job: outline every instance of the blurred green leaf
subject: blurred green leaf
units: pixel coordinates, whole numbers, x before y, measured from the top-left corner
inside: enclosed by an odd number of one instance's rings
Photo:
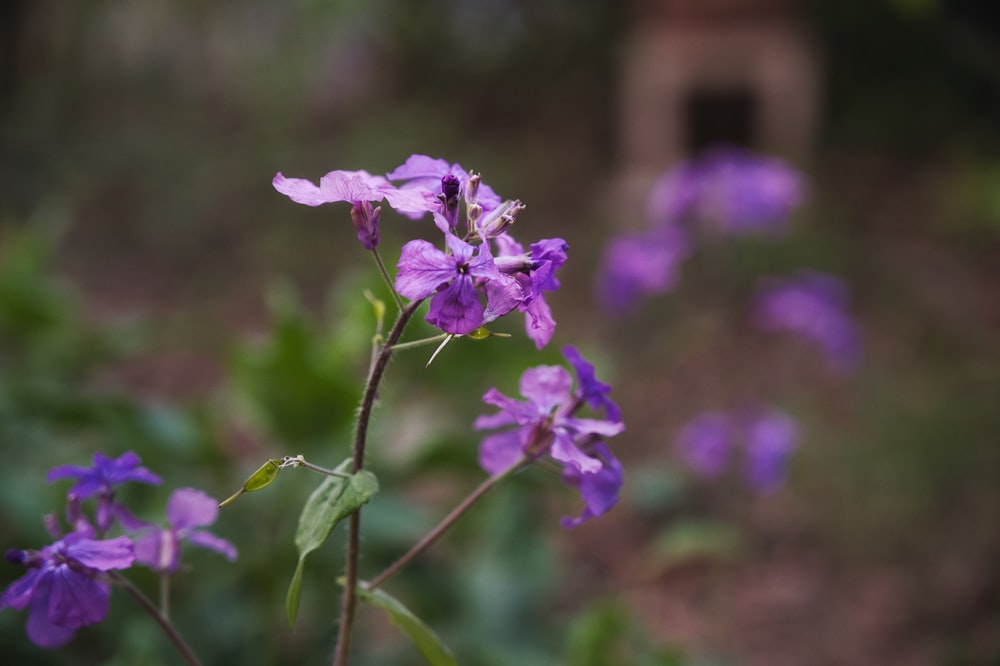
[[[359,585],[358,590],[358,597],[384,610],[393,624],[406,633],[429,664],[433,666],[455,666],[457,662],[451,652],[434,631],[425,624],[400,602],[390,595],[379,589],[373,590],[367,590]]]
[[[679,521],[671,525],[661,532],[651,545],[651,561],[660,567],[665,568],[687,561],[698,559],[730,559],[736,556],[742,547],[742,539],[740,531],[734,526],[717,521],[692,519]]]
[[[327,440],[350,421],[359,395],[358,384],[349,368],[349,355],[332,328],[321,328],[311,322],[302,308],[294,291],[287,282],[276,282],[269,290],[267,299],[273,321],[271,332],[263,344],[243,345],[235,354],[232,375],[237,393],[272,436],[296,448]]]
[[[294,628],[300,601],[302,577],[306,556],[324,543],[338,523],[363,505],[378,491],[378,482],[375,476],[365,469],[349,476],[327,476],[310,496],[303,508],[294,540],[299,552],[299,559],[286,598],[286,608],[289,624]],[[347,474],[351,464],[350,458],[336,468],[337,473]]]

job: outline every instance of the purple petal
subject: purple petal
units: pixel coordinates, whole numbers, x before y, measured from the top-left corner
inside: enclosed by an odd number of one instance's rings
[[[187,540],[193,545],[215,551],[225,556],[229,561],[234,561],[237,556],[237,550],[234,545],[228,541],[209,532],[200,530],[190,532],[187,536]]]
[[[469,276],[465,275],[457,278],[444,290],[436,294],[431,301],[429,311],[425,318],[427,322],[447,333],[462,335],[470,333],[483,324],[484,310],[478,292]],[[397,289],[402,293],[398,286],[397,278]]]
[[[54,625],[49,616],[51,581],[48,577],[32,599],[26,628],[27,633],[32,642],[41,647],[48,648],[56,648],[70,641],[75,636],[75,629]]]
[[[399,189],[389,186],[379,188],[389,205],[398,212],[409,215],[421,215],[427,212],[434,212],[440,207],[440,203],[431,191],[424,189]]]
[[[491,322],[509,313],[521,304],[524,294],[519,282],[510,276],[499,274],[496,279],[487,280],[483,288],[486,298],[486,307],[484,313],[484,324]]]
[[[365,171],[352,171],[338,170],[327,173],[320,179],[320,189],[326,201],[331,202],[347,201],[352,203],[366,201],[370,202],[381,201],[385,195],[376,188],[389,185],[388,181],[379,176],[375,176]]]
[[[413,154],[400,166],[385,176],[390,180],[435,179],[439,181],[442,177],[450,172],[449,163],[442,159],[435,159],[425,155]]]
[[[527,336],[534,341],[537,349],[542,349],[551,341],[556,327],[556,323],[552,315],[551,310],[543,296],[539,293],[525,309],[526,318],[525,323]]]
[[[112,539],[96,540],[85,538],[70,542],[70,537],[67,537],[66,555],[87,567],[101,571],[106,571],[114,569],[125,569],[132,565],[134,558],[134,551],[132,542],[127,536],[120,536]]]
[[[539,413],[546,414],[557,406],[569,403],[573,381],[571,375],[562,366],[538,366],[524,371],[520,380],[520,394],[536,405]]]
[[[567,467],[564,473],[564,481],[578,487],[585,506],[581,515],[574,519],[564,517],[561,524],[566,528],[576,527],[587,520],[603,515],[617,503],[620,489],[623,484],[623,468],[621,464],[602,443],[598,443],[593,450],[604,463],[600,470],[591,474],[580,474]]]
[[[175,530],[211,525],[216,520],[218,513],[218,501],[202,491],[192,488],[179,488],[172,493],[168,502],[167,511],[167,520]]]
[[[578,473],[594,473],[601,469],[602,465],[600,461],[586,454],[575,444],[570,436],[564,432],[555,431],[555,436],[549,453],[553,459],[575,469]]]
[[[567,417],[558,420],[559,425],[570,429],[578,435],[597,435],[601,437],[611,437],[621,433],[625,430],[625,424],[622,422],[613,422],[608,420]]]
[[[482,469],[492,475],[498,474],[505,471],[522,459],[523,455],[520,431],[519,429],[487,436],[482,441],[479,452],[479,463]]]
[[[583,397],[592,408],[596,410],[604,409],[608,420],[615,422],[621,421],[621,412],[617,405],[606,396],[611,390],[611,386],[598,380],[593,365],[585,360],[574,346],[566,345],[561,349],[564,356],[574,369],[577,376],[579,387]]]
[[[534,403],[522,401],[508,397],[501,393],[496,388],[490,388],[483,397],[484,402],[499,408],[509,415],[520,425],[526,425],[534,422],[539,416],[538,408]],[[491,417],[482,415],[476,422],[477,429],[481,429],[505,425],[510,422],[501,420],[500,414]],[[496,419],[496,425],[484,425],[494,422],[490,419]]]
[[[159,572],[175,572],[179,565],[180,548],[174,533],[170,530],[156,528],[134,539],[136,562]]]
[[[34,568],[28,571],[25,575],[11,583],[0,599],[0,609],[6,608],[23,609],[28,605],[47,573],[40,569]]]
[[[458,273],[454,260],[427,241],[418,239],[408,242],[403,246],[398,264],[398,271],[395,281],[396,290],[406,298],[421,299],[431,295],[442,285],[454,279]]]
[[[73,465],[64,465],[53,468],[48,472],[47,477],[48,482],[51,483],[57,480],[68,478],[80,478],[88,475],[92,472],[91,468]]]
[[[279,171],[272,181],[272,185],[278,192],[287,196],[294,202],[310,206],[316,206],[330,202],[318,186],[307,180],[298,178],[285,178]]]
[[[48,618],[56,625],[73,629],[101,621],[107,614],[109,607],[109,590],[107,584],[98,581],[89,575],[71,570],[67,565],[57,566],[51,575],[52,582],[48,608]]]

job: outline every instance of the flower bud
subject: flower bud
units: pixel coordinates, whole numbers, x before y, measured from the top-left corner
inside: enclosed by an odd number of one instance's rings
[[[465,190],[465,201],[467,206],[471,206],[478,203],[478,192],[481,182],[481,175],[470,170]]]
[[[493,238],[505,232],[514,222],[519,214],[526,206],[518,200],[512,201],[506,201],[496,208],[488,213],[480,222],[478,226],[478,230],[485,238]]]
[[[354,205],[351,210],[351,216],[352,224],[363,247],[368,250],[372,250],[379,244],[379,234],[378,225],[380,217],[381,205],[373,209],[370,202],[364,201]]]

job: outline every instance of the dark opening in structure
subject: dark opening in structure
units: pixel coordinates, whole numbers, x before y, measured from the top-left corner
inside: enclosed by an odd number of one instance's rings
[[[685,101],[685,147],[689,155],[695,155],[712,146],[720,144],[733,145],[752,149],[756,141],[757,101],[751,90],[744,88],[718,89],[695,90],[691,92]]]

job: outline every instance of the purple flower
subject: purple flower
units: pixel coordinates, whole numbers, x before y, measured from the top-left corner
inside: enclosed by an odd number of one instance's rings
[[[552,338],[556,324],[543,292],[557,290],[560,284],[554,273],[565,263],[568,244],[561,238],[545,239],[532,244],[529,252],[525,252],[522,245],[516,241],[508,234],[501,234],[494,239],[499,249],[495,262],[501,272],[512,277],[521,287],[521,298],[517,306],[526,316],[526,333],[535,343],[538,349],[543,348]]]
[[[115,459],[111,459],[98,452],[93,455],[93,467],[85,467],[66,465],[53,468],[48,474],[47,478],[50,483],[60,479],[71,478],[78,479],[69,492],[71,510],[78,505],[78,501],[97,495],[99,497],[96,520],[98,528],[103,532],[109,529],[116,515],[125,509],[113,501],[114,486],[128,482],[155,484],[161,483],[161,479],[146,468],[141,466],[141,459],[133,452],[129,451]],[[71,522],[77,522],[71,517]]]
[[[746,433],[746,476],[748,484],[757,492],[766,493],[775,491],[782,483],[786,475],[787,462],[797,443],[798,431],[795,423],[788,415],[776,410],[768,410],[757,414],[748,425]]]
[[[669,225],[660,227],[650,232],[619,237],[611,241],[606,248],[598,280],[598,292],[601,303],[608,312],[618,315],[626,314],[634,310],[642,298],[668,292],[674,288],[678,279],[680,265],[692,251],[686,232],[678,226]]]
[[[191,488],[180,488],[171,493],[167,509],[167,529],[151,525],[153,529],[135,539],[135,561],[161,573],[174,574],[178,568],[182,541],[221,553],[231,561],[237,557],[236,548],[229,542],[207,531],[195,529],[211,525],[216,520],[218,513],[218,502],[202,491]]]
[[[419,190],[399,190],[381,176],[376,176],[364,171],[349,171],[337,170],[322,176],[318,187],[308,180],[296,178],[285,178],[279,171],[271,182],[275,189],[298,203],[310,206],[336,202],[347,202],[352,205],[351,218],[359,240],[367,250],[375,249],[379,241],[378,225],[382,208],[371,204],[386,200],[393,209],[405,214],[418,216],[435,209],[435,202],[429,193]]]
[[[561,522],[562,526],[568,529],[577,526],[590,519],[602,515],[611,509],[617,502],[620,488],[623,484],[623,467],[602,442],[596,442],[591,449],[591,453],[597,456],[604,464],[596,473],[583,473],[569,466],[563,468],[562,478],[565,483],[578,488],[585,505],[583,512],[576,518],[562,517]]]
[[[108,583],[98,578],[101,572],[131,567],[134,559],[133,543],[125,536],[104,540],[94,540],[91,533],[73,532],[39,551],[8,551],[7,560],[30,568],[28,573],[11,584],[0,598],[0,608],[29,609],[27,632],[30,639],[39,646],[49,648],[59,647],[73,638],[76,629],[102,620],[108,612],[110,591]]]
[[[794,421],[785,413],[775,409],[756,407],[733,415],[719,412],[706,412],[694,418],[682,427],[675,440],[676,450],[696,474],[705,478],[718,478],[726,472],[737,447],[741,447],[744,455],[746,485],[756,492],[767,493],[777,490],[785,478],[788,460],[797,445],[798,431]]]
[[[791,332],[802,336],[819,345],[824,351],[832,367],[837,371],[847,373],[856,368],[860,355],[860,340],[855,324],[847,312],[849,298],[846,287],[840,280],[829,275],[806,271],[791,279],[772,279],[759,290],[754,304],[754,317],[757,324],[765,330]]]
[[[698,475],[708,478],[720,477],[726,469],[734,443],[736,433],[734,423],[727,414],[715,412],[707,412],[698,416],[683,426],[676,439],[676,448],[679,454]]]
[[[401,251],[395,285],[398,292],[409,299],[424,299],[434,294],[426,320],[446,333],[464,335],[478,328],[484,322],[484,310],[476,284],[476,279],[491,280],[501,279],[490,252],[488,243],[484,242],[476,248],[447,232],[445,238],[450,254],[443,252],[427,241],[413,240],[404,245]]]
[[[579,488],[586,507],[580,518],[566,521],[567,527],[602,514],[615,503],[622,480],[621,466],[601,442],[602,438],[614,436],[624,430],[624,423],[602,419],[577,418],[573,415],[586,399],[582,391],[573,392],[573,381],[569,372],[559,366],[540,366],[524,371],[520,381],[520,393],[526,400],[509,398],[492,387],[484,396],[484,402],[500,408],[499,413],[479,417],[473,426],[477,429],[509,428],[485,437],[480,445],[479,460],[481,467],[490,474],[502,473],[521,463],[547,455],[563,466],[564,481]]]
[[[425,155],[413,154],[404,163],[385,176],[392,181],[402,181],[401,190],[405,191],[413,189],[429,192],[438,203],[438,209],[448,221],[450,229],[454,231],[457,220],[457,206],[462,195],[469,194],[469,204],[481,205],[481,210],[487,212],[497,207],[501,202],[501,198],[487,185],[476,179],[474,192],[467,192],[470,175],[460,164],[450,164],[445,160],[432,158]]]
[[[574,346],[566,345],[561,350],[564,356],[575,370],[582,398],[587,402],[590,407],[596,410],[603,409],[608,420],[615,422],[621,422],[621,412],[617,405],[608,396],[611,390],[611,386],[598,380],[595,374],[594,366],[585,360]]]
[[[662,177],[654,186],[649,199],[649,210],[653,220],[662,224],[671,224],[687,218],[710,231],[728,234],[783,231],[792,210],[801,203],[804,188],[802,174],[777,158],[759,156],[744,150],[721,146],[692,161],[680,164]]]

